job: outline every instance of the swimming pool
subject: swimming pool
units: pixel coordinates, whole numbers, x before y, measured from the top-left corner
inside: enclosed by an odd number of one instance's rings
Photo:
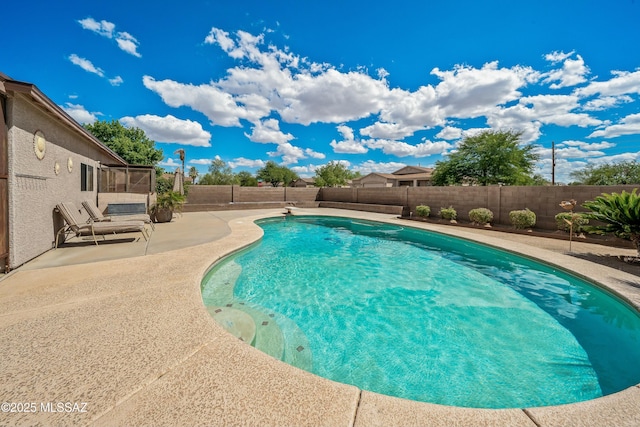
[[[581,401],[612,393],[640,382],[640,370],[635,363],[640,355],[640,319],[633,309],[603,291],[559,270],[474,243],[410,228],[342,218],[316,217],[295,217],[284,220],[280,218],[258,222],[266,232],[261,243],[218,264],[202,281],[203,300],[215,317],[217,310],[239,310],[254,318],[256,333],[250,340],[258,348],[292,364],[331,379],[376,392],[416,400],[459,406],[496,408],[540,406]]]

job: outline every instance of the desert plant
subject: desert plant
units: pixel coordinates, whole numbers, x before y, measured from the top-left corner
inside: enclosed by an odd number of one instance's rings
[[[585,218],[583,214],[579,213],[565,212],[561,212],[556,215],[555,218],[556,223],[559,230],[565,231],[569,232],[570,228],[570,224],[566,222],[568,221],[573,223],[573,229],[574,233],[581,233],[586,225],[589,223],[589,219]]]
[[[448,208],[441,208],[439,212],[439,216],[444,219],[451,220],[455,220],[457,217],[457,213],[455,209],[451,206]]]
[[[169,191],[162,194],[158,194],[156,202],[150,208],[150,213],[156,222],[170,222],[174,211],[181,211],[182,208],[186,200],[186,197],[178,192]]]
[[[534,212],[527,208],[523,210],[514,210],[509,213],[509,217],[511,222],[515,227],[517,229],[524,229],[533,227],[536,223],[536,216]]]
[[[493,219],[493,212],[486,208],[476,208],[469,211],[469,217],[472,222],[477,224],[484,225],[489,224]]]
[[[426,205],[419,205],[417,206],[416,207],[416,214],[420,217],[421,217],[425,218],[430,216],[430,207]]]
[[[583,214],[587,219],[602,222],[604,225],[590,226],[584,227],[587,232],[600,234],[611,233],[619,237],[631,240],[636,248],[640,257],[640,195],[637,194],[637,188],[630,193],[623,191],[619,194],[615,193],[608,194],[604,193],[593,200],[585,202],[582,206],[591,211]]]

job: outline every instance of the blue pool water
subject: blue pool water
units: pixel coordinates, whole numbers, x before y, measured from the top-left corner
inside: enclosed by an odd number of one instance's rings
[[[318,375],[375,392],[421,401],[467,407],[499,408],[528,407],[570,403],[600,397],[640,383],[640,317],[634,309],[604,291],[560,270],[475,243],[411,228],[343,218],[319,217],[293,217],[260,221],[265,237],[257,244],[217,265],[202,281],[204,305],[244,307],[253,315],[259,311],[280,325],[285,341],[282,359],[295,363],[296,352],[310,352],[301,367]],[[286,342],[297,339],[304,344]]]

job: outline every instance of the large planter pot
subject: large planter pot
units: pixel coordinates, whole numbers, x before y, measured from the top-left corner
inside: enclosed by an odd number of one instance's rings
[[[168,208],[160,208],[155,210],[155,222],[160,223],[170,222],[172,219],[173,214],[173,210]]]

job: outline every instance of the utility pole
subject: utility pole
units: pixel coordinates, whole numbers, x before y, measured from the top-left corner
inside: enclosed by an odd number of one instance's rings
[[[555,186],[555,165],[556,167],[555,158],[555,144],[553,140],[552,142],[552,186]]]

